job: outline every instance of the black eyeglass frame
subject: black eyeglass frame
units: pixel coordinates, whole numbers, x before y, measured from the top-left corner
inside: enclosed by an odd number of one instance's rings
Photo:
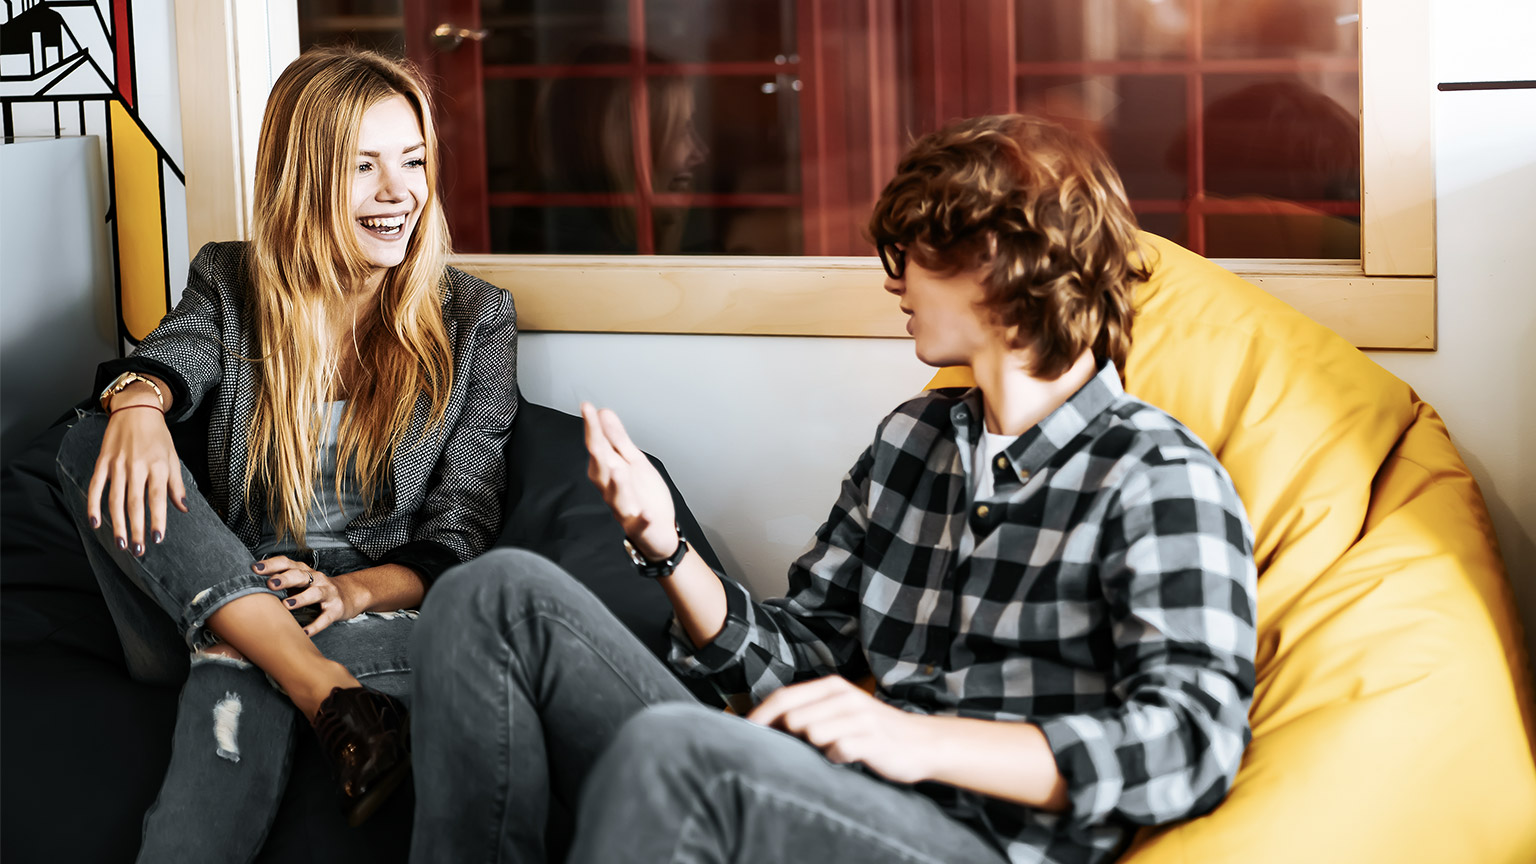
[[[877,248],[878,255],[883,268],[889,277],[894,280],[899,280],[903,278],[906,264],[906,255],[904,250],[894,243],[878,243]]]

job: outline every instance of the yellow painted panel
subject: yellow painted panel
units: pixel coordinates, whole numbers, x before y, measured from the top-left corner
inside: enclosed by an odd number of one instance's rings
[[[120,292],[123,323],[131,337],[142,340],[167,313],[165,248],[160,181],[160,159],[157,150],[120,102],[112,101],[111,132]]]

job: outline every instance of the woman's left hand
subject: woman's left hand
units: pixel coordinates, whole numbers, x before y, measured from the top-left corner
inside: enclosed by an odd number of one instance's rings
[[[349,619],[366,610],[354,594],[348,581],[335,579],[311,568],[306,564],[281,555],[259,561],[260,573],[267,577],[267,586],[275,590],[303,589],[282,601],[288,609],[297,609],[312,605],[318,605],[318,616],[303,629],[306,635],[312,637],[335,622]]]

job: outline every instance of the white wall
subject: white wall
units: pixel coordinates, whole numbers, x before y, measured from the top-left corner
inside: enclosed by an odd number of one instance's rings
[[[1410,384],[1443,415],[1458,448],[1481,487],[1501,543],[1532,656],[1536,658],[1536,445],[1536,317],[1536,268],[1531,260],[1536,231],[1536,89],[1439,92],[1435,104],[1437,209],[1438,351],[1424,354],[1373,353],[1372,358]],[[1526,0],[1439,0],[1435,33],[1438,82],[1536,80],[1536,56],[1529,44],[1536,31],[1536,4]]]
[[[789,562],[804,549],[834,503],[841,479],[873,437],[877,422],[901,401],[919,392],[933,371],[916,360],[908,340],[756,337],[667,336],[627,334],[526,334],[520,337],[518,376],[525,398],[575,414],[584,399],[618,411],[635,443],[664,462],[730,574],[764,597],[784,593]],[[878,278],[872,278],[871,291],[881,290]]]
[[[106,186],[97,136],[79,136],[60,139],[39,139],[0,145],[0,183],[6,205],[0,208],[0,260],[5,263],[0,285],[0,446],[0,454],[16,453],[89,390],[97,363],[116,356],[117,333],[110,239],[102,215],[108,210]]]

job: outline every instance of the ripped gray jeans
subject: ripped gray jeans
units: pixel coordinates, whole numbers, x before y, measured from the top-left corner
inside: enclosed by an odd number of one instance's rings
[[[238,596],[273,592],[251,568],[256,558],[212,510],[183,465],[189,514],[167,507],[165,539],[137,558],[117,546],[109,523],[92,530],[86,514],[86,494],[105,430],[106,417],[84,414],[63,438],[56,464],[61,487],[118,632],[131,676],[146,683],[182,686],[170,764],[158,797],[145,816],[139,861],[251,861],[262,847],[284,794],[296,730],[312,735],[291,702],[251,663],[196,652],[216,641],[204,625],[209,615]],[[322,654],[346,666],[364,685],[410,701],[408,643],[416,613],[366,614],[331,626],[312,637]],[[318,571],[335,576],[372,566],[370,558],[351,548],[314,550],[304,557]]]

